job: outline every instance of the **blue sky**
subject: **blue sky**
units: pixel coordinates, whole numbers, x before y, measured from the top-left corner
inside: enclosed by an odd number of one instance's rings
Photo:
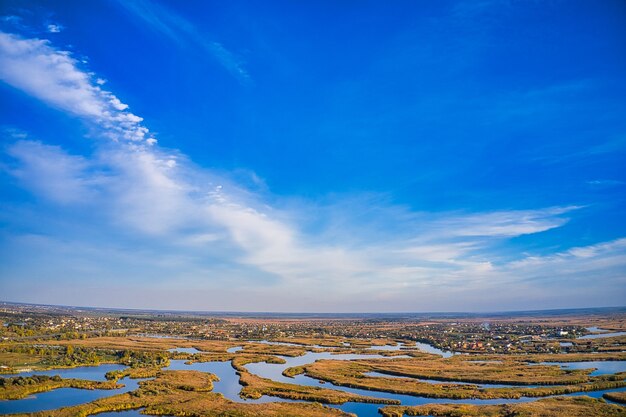
[[[257,311],[476,311],[624,305],[626,287],[626,5],[621,1],[554,1],[310,2],[47,1],[2,1],[0,10],[0,299],[24,302],[142,308]]]

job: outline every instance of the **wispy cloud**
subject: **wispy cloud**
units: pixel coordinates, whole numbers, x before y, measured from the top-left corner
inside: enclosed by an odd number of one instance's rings
[[[73,58],[69,52],[54,49],[47,40],[37,39],[26,39],[17,35],[0,32],[0,79],[8,84],[33,96],[48,104],[97,124],[108,132],[110,137],[117,140],[143,141],[151,138],[148,129],[141,125],[143,119],[128,111],[128,105],[124,104],[113,94],[95,85],[90,74],[80,69],[78,61]]]
[[[48,24],[47,27],[47,31],[50,33],[59,33],[64,29],[62,25],[56,24]]]
[[[306,230],[299,222],[302,210],[326,221],[335,209],[312,201],[300,203],[296,211],[287,204],[270,204],[267,196],[241,185],[229,175],[196,165],[180,151],[158,147],[141,121],[112,93],[102,89],[100,80],[81,68],[69,53],[54,48],[48,41],[1,33],[0,38],[0,78],[26,94],[95,125],[109,141],[98,141],[92,155],[74,155],[64,149],[21,136],[6,148],[11,161],[6,170],[29,192],[47,202],[47,206],[67,215],[57,231],[52,225],[36,223],[47,235],[45,239],[32,238],[32,233],[12,237],[17,247],[33,247],[40,256],[58,255],[48,263],[58,269],[58,275],[83,275],[129,274],[132,269],[139,283],[157,276],[164,282],[175,278],[198,290],[197,298],[189,297],[171,308],[206,308],[206,292],[218,288],[224,296],[222,307],[231,309],[348,310],[414,310],[453,309],[450,295],[463,290],[478,300],[489,300],[495,291],[506,293],[499,302],[512,302],[516,289],[522,288],[539,299],[542,289],[590,274],[602,276],[613,282],[623,282],[626,263],[626,246],[623,239],[569,250],[555,254],[517,257],[511,262],[498,256],[499,245],[509,238],[545,232],[565,225],[579,207],[571,206],[478,212],[417,213],[379,199],[344,205],[342,218],[346,220],[329,231],[322,228]],[[101,253],[96,249],[103,237],[95,238],[81,234],[96,227],[111,239],[110,247]],[[11,271],[15,283],[22,274],[35,273],[32,260]],[[225,289],[224,280],[247,282],[237,293]],[[78,219],[72,213],[88,205],[89,220]],[[80,258],[79,265],[68,265],[70,252]],[[111,257],[130,269],[118,272]],[[159,303],[170,293],[166,285]],[[151,261],[163,266],[162,270],[152,267]],[[353,213],[368,213],[365,219]],[[19,256],[6,262],[20,262]],[[69,237],[69,229],[78,231]]]
[[[535,210],[514,210],[491,212],[459,216],[452,216],[434,223],[439,232],[446,230],[450,236],[483,237],[512,237],[542,232],[564,225],[569,220],[562,215],[579,208],[574,206],[557,207]]]
[[[542,156],[535,159],[539,160],[547,164],[555,164],[564,162],[590,158],[610,154],[620,154],[626,152],[626,135],[618,135],[606,139],[596,144],[575,152],[557,155],[555,156]]]
[[[87,174],[90,162],[78,155],[70,155],[59,147],[42,144],[41,142],[25,140],[21,139],[9,146],[6,153],[20,162],[19,166],[9,168],[10,174],[21,181],[24,187],[33,191],[36,195],[41,196],[51,201],[64,204],[79,204],[89,200],[94,193],[94,188],[99,181],[98,176],[93,173]]]
[[[504,270],[520,282],[539,282],[544,286],[549,288],[560,287],[564,282],[568,282],[573,288],[580,288],[580,285],[589,281],[591,277],[601,277],[601,284],[623,292],[626,281],[626,237],[581,247],[575,247],[562,252],[541,256],[530,256],[523,259],[511,262],[505,265]]]
[[[586,184],[593,187],[603,188],[607,188],[619,186],[626,184],[624,182],[619,180],[605,179],[597,179],[595,180],[590,180],[586,181]]]
[[[127,10],[136,18],[152,29],[166,36],[183,47],[198,48],[206,52],[234,77],[243,83],[251,83],[251,78],[240,58],[228,49],[221,43],[200,32],[189,20],[159,4],[146,0],[137,0],[135,1],[119,1],[119,4]]]
[[[0,16],[0,24],[4,30],[11,30],[11,31],[15,30],[25,32],[27,32],[31,30],[29,26],[25,24],[24,19],[20,16],[16,14],[6,15]]]
[[[383,243],[367,238],[366,230],[356,242],[349,230],[356,228],[367,229],[367,223],[349,224],[330,241],[312,232],[306,233],[292,220],[295,214],[269,207],[266,201],[209,170],[196,167],[181,156],[155,147],[141,149],[123,144],[102,148],[92,157],[73,156],[56,147],[23,140],[10,147],[9,153],[15,160],[12,174],[31,192],[55,205],[89,205],[91,212],[90,224],[96,222],[111,233],[128,233],[147,250],[169,262],[166,270],[205,291],[219,284],[221,277],[248,277],[246,288],[229,300],[232,309],[272,309],[273,297],[288,300],[291,294],[304,292],[313,299],[305,305],[284,300],[279,306],[290,310],[347,309],[451,309],[451,294],[461,291],[489,300],[492,292],[503,292],[502,299],[515,305],[514,300],[506,297],[518,288],[524,288],[524,294],[541,293],[540,288],[555,288],[575,282],[580,298],[580,288],[589,285],[588,275],[601,276],[614,286],[624,280],[623,272],[626,265],[626,248],[621,240],[576,248],[558,253],[506,261],[498,255],[499,241],[524,234],[537,233],[565,224],[560,214],[572,212],[570,207],[479,214],[439,213],[417,223],[405,223],[408,234],[386,236]],[[110,260],[87,260],[97,255],[91,254],[84,260],[93,269],[102,268]],[[228,266],[218,272],[211,264],[216,259]],[[307,209],[326,217],[312,201]],[[243,299],[254,300],[253,293],[260,299],[254,304],[239,304]],[[380,212],[394,213],[395,207],[378,207]],[[151,262],[138,252],[136,262]],[[192,305],[196,308],[206,308],[198,298]],[[75,246],[80,246],[82,237],[77,236]],[[140,271],[137,280],[146,279]]]
[[[218,259],[229,264],[228,275],[246,270],[247,275],[258,278],[247,284],[250,292],[265,288],[276,296],[303,291],[330,304],[343,302],[346,297],[358,295],[364,303],[398,299],[398,309],[410,308],[404,296],[409,293],[425,302],[420,294],[434,292],[445,298],[443,293],[447,290],[496,288],[526,281],[528,277],[555,277],[554,262],[547,258],[527,258],[517,264],[503,262],[492,250],[497,241],[519,235],[544,231],[564,223],[558,216],[572,208],[557,208],[477,214],[441,213],[403,224],[410,231],[402,235],[388,235],[382,244],[367,238],[367,232],[356,242],[349,229],[368,227],[361,223],[349,224],[330,241],[314,234],[306,233],[290,220],[295,214],[268,207],[264,200],[209,170],[195,167],[182,156],[154,147],[138,148],[121,143],[101,148],[97,154],[87,158],[67,154],[57,147],[21,140],[11,147],[8,152],[16,161],[12,172],[29,191],[53,204],[90,205],[95,221],[112,230],[127,230],[141,241],[157,240],[166,252],[190,251],[176,273],[188,276],[198,274],[205,280],[201,287],[211,287],[215,279],[202,258]],[[590,258],[603,257],[604,251],[588,248]],[[392,213],[398,208],[381,206],[377,210],[382,213]],[[313,202],[309,211],[319,211]],[[267,276],[273,277],[273,284],[268,284]],[[567,281],[567,274],[562,274],[559,279]],[[323,307],[313,302],[311,309]],[[356,300],[350,308],[358,308]],[[582,256],[582,248],[575,255]],[[292,309],[307,307],[294,305]]]

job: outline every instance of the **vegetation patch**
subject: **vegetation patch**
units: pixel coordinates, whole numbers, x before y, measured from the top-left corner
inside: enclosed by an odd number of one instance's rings
[[[294,400],[312,401],[329,404],[342,404],[346,402],[357,402],[374,403],[395,404],[400,402],[393,400],[388,400],[348,393],[343,391],[293,384],[283,383],[260,377],[249,372],[245,367],[246,364],[256,362],[279,363],[286,362],[281,358],[269,356],[242,356],[232,360],[232,365],[235,369],[240,377],[240,383],[243,387],[240,395],[245,398],[257,399],[265,395]]]
[[[110,390],[123,387],[112,381],[89,381],[77,379],[64,379],[58,376],[51,376],[35,375],[27,377],[20,377],[0,378],[0,400],[14,400],[28,397],[30,395],[38,393],[45,392],[60,388],[95,389],[103,389]]]
[[[626,392],[621,391],[623,392],[611,392],[603,394],[603,397],[611,401],[618,402],[616,403],[626,404]]]
[[[566,371],[547,366],[525,366],[524,370],[510,364],[510,368],[505,364],[471,364],[480,367],[498,366],[499,373],[485,371],[481,381],[474,371],[464,373],[464,368],[458,369],[454,367],[456,361],[437,360],[438,366],[421,361],[396,359],[391,360],[343,361],[323,360],[301,367],[286,370],[285,374],[290,376],[301,373],[303,369],[307,376],[317,379],[331,382],[336,385],[362,389],[434,398],[467,399],[473,398],[484,399],[534,397],[539,397],[626,387],[623,374],[589,377],[586,372]],[[549,381],[561,385],[531,387],[482,388],[477,385],[449,383],[434,384],[421,381],[415,378],[444,379],[472,382],[501,383],[505,381],[513,381],[516,376],[521,381],[546,381],[549,375]],[[395,375],[410,375],[412,378],[390,378],[365,376],[370,371],[382,372]]]
[[[241,395],[246,398],[257,399],[265,395],[294,400],[302,400],[330,404],[342,404],[346,402],[378,403],[389,404],[399,404],[398,400],[390,400],[364,396],[345,392],[344,391],[292,384],[288,384],[275,381],[257,376],[248,372],[240,372],[240,382],[243,386]]]
[[[626,416],[626,408],[615,405],[608,404],[603,401],[584,396],[582,397],[559,397],[524,403],[496,405],[441,404],[434,404],[408,407],[400,406],[388,406],[379,410],[383,417],[423,416],[452,417],[583,417],[621,417]]]
[[[350,417],[351,415],[335,409],[325,407],[320,404],[286,403],[244,404],[230,401],[226,399],[221,395],[207,391],[215,377],[209,374],[195,371],[165,371],[158,374],[155,379],[141,382],[139,389],[130,393],[121,394],[97,400],[93,402],[76,406],[27,414],[15,414],[14,417],[85,417],[99,413],[144,408],[147,414],[158,415],[207,417],[212,416],[245,417],[298,417]]]

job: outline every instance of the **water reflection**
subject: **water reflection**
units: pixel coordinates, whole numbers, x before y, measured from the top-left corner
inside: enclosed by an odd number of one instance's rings
[[[30,413],[45,410],[50,410],[62,407],[72,406],[94,401],[101,398],[132,391],[137,389],[140,380],[125,378],[118,382],[124,384],[124,388],[113,390],[91,390],[71,388],[61,388],[47,392],[40,393],[20,400],[0,401],[0,413],[4,414],[15,413]],[[65,378],[70,378],[62,372],[66,370],[60,370],[56,373]]]
[[[296,357],[290,357],[280,356],[287,362],[284,364],[253,363],[245,365],[250,372],[259,376],[281,382],[293,383],[293,378],[286,377],[281,373],[287,368],[306,365],[322,359],[341,360],[374,359],[385,359],[394,360],[381,355],[371,354],[334,354],[330,352],[308,352],[304,355]],[[409,356],[401,355],[393,358],[409,358]]]
[[[107,372],[124,369],[127,366],[116,364],[103,364],[96,366],[87,366],[63,369],[58,369],[35,371],[29,371],[8,375],[2,375],[6,377],[19,376],[25,377],[27,376],[40,375],[53,376],[57,375],[63,378],[69,378],[82,379],[96,381],[106,381],[105,375]]]
[[[596,370],[590,373],[591,376],[596,376],[601,375],[612,374],[620,372],[626,372],[626,361],[587,361],[583,362],[542,362],[541,365],[558,365],[563,369],[578,370],[596,368]]]
[[[626,332],[614,332],[610,333],[604,333],[594,334],[583,336],[578,337],[577,339],[579,340],[594,339],[607,338],[612,337],[625,336]]]
[[[443,356],[444,358],[448,358],[458,353],[455,352],[449,351],[444,351],[429,344],[419,342],[415,342],[415,347],[420,350],[427,353],[431,353]]]
[[[539,398],[503,399],[480,400],[472,399],[457,400],[429,398],[337,386],[327,382],[321,385],[319,381],[304,375],[299,375],[294,378],[285,377],[282,372],[289,367],[306,365],[321,359],[342,360],[369,359],[384,358],[391,361],[394,359],[374,354],[333,354],[329,352],[307,352],[304,356],[290,357],[280,356],[287,362],[283,364],[252,363],[245,366],[249,371],[259,376],[280,382],[335,389],[355,394],[384,399],[395,399],[408,406],[435,403],[497,404],[532,401]],[[40,394],[26,399],[0,402],[0,413],[27,413],[81,404],[105,397],[137,389],[139,381],[126,378],[120,381],[125,387],[118,390],[86,390],[63,388]],[[292,401],[274,397],[264,396],[256,400],[247,400],[239,397],[240,389],[239,378],[230,362],[213,362],[185,364],[185,360],[171,360],[169,366],[164,370],[193,370],[215,374],[221,380],[214,382],[214,392],[220,393],[231,401],[253,403],[276,402],[288,402]],[[35,374],[52,376],[58,375],[64,378],[77,378],[98,381],[103,381],[105,372],[122,369],[122,365],[105,364],[95,367],[87,367],[20,373],[21,377]],[[590,375],[599,375],[626,371],[626,361],[588,361],[568,363],[544,363],[548,365],[558,365],[567,369],[579,369],[598,368]],[[351,402],[335,407],[347,412],[354,413],[360,417],[379,417],[378,409],[384,405]],[[130,411],[100,414],[101,417],[138,417],[142,415],[137,409]],[[452,356],[453,352],[445,352],[426,344],[417,343],[417,348],[446,357]],[[606,392],[625,391],[625,388],[569,394],[569,396],[586,395],[599,398]],[[402,345],[383,347],[371,347],[380,350],[402,350]],[[502,384],[474,384],[485,388],[508,387]],[[196,348],[179,348],[175,351],[189,353],[198,353]],[[378,377],[383,376],[388,378],[393,376],[371,371],[368,376]],[[445,383],[458,383],[432,380],[419,380],[434,384]],[[242,350],[241,345],[229,349],[230,353]]]
[[[100,413],[96,415],[99,417],[144,417],[147,415],[145,414],[141,414],[141,409],[137,409],[139,410],[130,410],[124,411],[114,412]]]
[[[243,346],[236,346],[227,349],[227,353],[235,353],[242,350],[243,348]]]
[[[168,352],[177,353],[183,353],[192,354],[199,353],[203,353],[202,351],[192,347],[190,348],[179,348],[181,347],[177,348],[168,349]]]
[[[265,396],[254,400],[241,398],[239,395],[241,388],[239,381],[239,377],[229,361],[223,362],[207,362],[186,364],[184,360],[170,360],[170,366],[162,369],[167,370],[193,370],[203,372],[211,373],[217,376],[220,380],[213,382],[214,387],[212,392],[221,393],[226,398],[235,402],[257,403],[274,402],[291,402],[291,400],[281,399],[277,397]]]

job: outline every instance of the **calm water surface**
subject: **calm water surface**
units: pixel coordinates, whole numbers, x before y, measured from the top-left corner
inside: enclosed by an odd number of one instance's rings
[[[626,361],[586,361],[584,362],[543,362],[542,365],[557,365],[564,369],[570,369],[575,370],[597,368],[589,375],[593,376],[618,373],[618,372],[626,372]]]
[[[262,377],[281,382],[341,390],[356,394],[379,398],[400,400],[403,405],[418,405],[432,403],[496,404],[533,401],[538,398],[523,398],[515,400],[500,399],[486,400],[466,400],[434,399],[336,386],[331,383],[320,384],[318,380],[302,375],[291,378],[283,376],[282,372],[289,367],[305,365],[321,359],[347,360],[385,358],[384,356],[373,354],[340,354],[334,355],[329,352],[314,353],[309,352],[301,357],[284,357],[286,364],[251,363],[245,366],[249,371]],[[133,390],[137,388],[139,380],[124,379],[119,382],[127,385],[121,390],[85,390],[65,388],[39,394],[27,399],[0,402],[0,413],[33,412],[89,402],[99,398]],[[213,373],[221,379],[214,383],[214,392],[222,393],[226,398],[237,402],[258,403],[279,401],[286,402],[291,401],[273,397],[265,396],[257,400],[245,400],[239,397],[240,389],[239,378],[229,362],[214,362],[186,364],[184,360],[172,360],[166,370],[194,370]],[[108,371],[125,368],[120,365],[102,365],[97,367],[87,367],[39,372],[35,374],[58,375],[65,378],[78,378],[94,380],[104,380],[104,374]],[[569,369],[579,369],[598,368],[592,375],[621,372],[626,370],[626,361],[593,361],[576,363],[544,363],[548,365],[557,365]],[[335,407],[347,412],[355,413],[360,417],[379,417],[378,409],[385,405],[377,404],[348,403]],[[141,416],[138,410],[101,414],[100,417],[137,417]],[[625,388],[611,390],[571,394],[569,396],[586,395],[598,398],[605,392],[625,391]],[[417,348],[449,357],[452,353],[442,351],[424,344],[418,344]],[[385,347],[374,347],[380,350],[400,350],[402,345]],[[189,353],[198,353],[192,348],[179,348],[178,351]],[[489,387],[508,386],[497,384],[474,384]],[[370,376],[391,376],[377,373],[369,373]],[[430,383],[445,383],[441,381],[423,380]],[[238,346],[228,350],[233,352],[242,348]],[[24,376],[34,374],[32,371],[20,374]]]
[[[138,383],[142,380],[125,378],[118,382],[124,384],[123,388],[115,390],[90,390],[70,388],[60,388],[49,392],[39,393],[24,399],[5,401],[0,401],[0,414],[21,413],[30,413],[38,411],[55,409],[57,408],[77,405],[93,401],[102,398],[126,392],[132,391],[138,388]],[[62,377],[67,377],[61,374]]]
[[[256,403],[275,402],[293,402],[290,400],[282,399],[277,397],[265,396],[259,399],[254,400],[240,398],[239,393],[242,387],[239,383],[239,377],[229,361],[225,362],[214,362],[194,363],[187,365],[185,360],[170,360],[170,366],[162,369],[167,370],[193,370],[211,373],[217,376],[221,380],[213,382],[214,386],[213,392],[220,393],[230,400],[236,402]]]
[[[105,374],[110,371],[120,370],[126,368],[126,366],[117,364],[102,364],[104,365],[92,366],[88,366],[64,369],[57,369],[42,371],[30,371],[9,375],[2,375],[6,377],[17,376],[23,376],[42,375],[53,376],[57,375],[63,378],[72,378],[96,381],[106,381]]]
[[[609,330],[603,329],[600,328],[596,326],[591,326],[593,327],[587,327],[586,330],[596,333],[600,333],[605,332],[603,333],[609,332]]]
[[[243,346],[237,346],[229,348],[227,350],[228,353],[234,353],[239,351],[243,349]]]
[[[626,335],[626,332],[614,332],[610,333],[604,333],[594,334],[583,336],[577,338],[578,340],[591,339],[607,338],[611,337],[624,336]]]
[[[168,352],[182,353],[193,354],[198,353],[202,353],[202,351],[195,348],[171,348],[173,349],[168,349]]]
[[[427,353],[431,353],[440,355],[446,358],[450,357],[458,353],[454,352],[448,351],[444,351],[440,349],[425,343],[417,342],[416,344],[415,342],[415,347],[420,350]]]

